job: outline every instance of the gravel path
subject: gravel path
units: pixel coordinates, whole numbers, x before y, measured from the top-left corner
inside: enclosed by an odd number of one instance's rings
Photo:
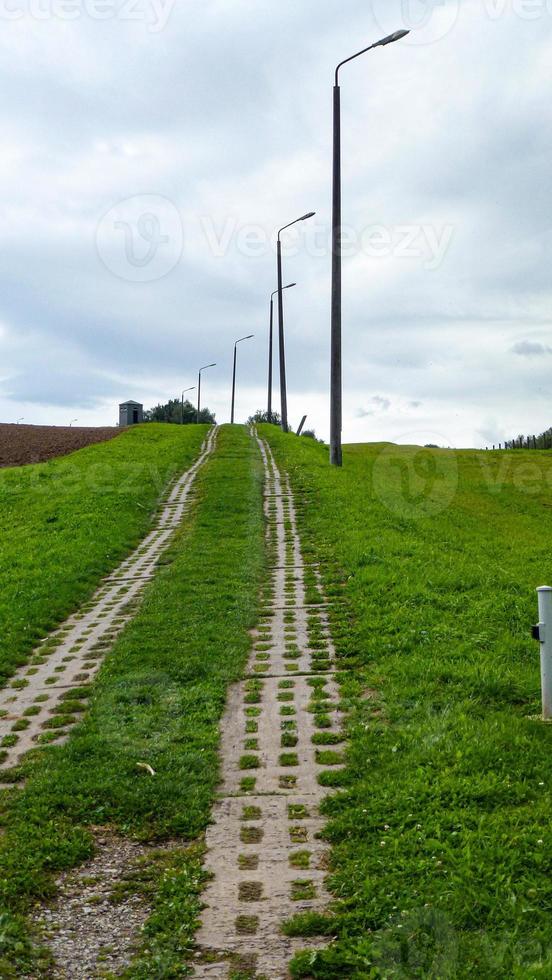
[[[212,428],[199,456],[191,468],[174,483],[167,496],[154,526],[135,552],[105,579],[92,599],[45,640],[35,651],[29,664],[19,669],[12,681],[0,693],[0,783],[3,770],[17,763],[23,754],[38,745],[51,742],[59,743],[68,736],[70,728],[79,718],[73,709],[82,710],[75,696],[76,690],[79,700],[86,696],[86,687],[94,678],[106,653],[112,646],[118,634],[135,613],[138,601],[145,587],[155,573],[157,562],[182,519],[196,475],[215,447],[216,429]]]
[[[214,876],[205,894],[206,908],[199,933],[195,977],[227,979],[234,970],[249,971],[268,980],[283,980],[289,976],[287,964],[297,949],[316,946],[316,942],[285,938],[280,929],[282,922],[298,912],[323,910],[330,899],[324,888],[327,848],[318,836],[323,826],[318,807],[325,793],[317,778],[330,766],[340,766],[341,757],[333,744],[341,741],[337,685],[334,678],[334,655],[324,603],[307,606],[303,564],[292,495],[287,477],[281,477],[268,446],[258,439],[265,467],[265,506],[268,548],[272,566],[272,592],[263,611],[244,679],[231,690],[222,727],[222,787],[207,837],[207,869]],[[312,569],[319,585],[318,569]]]
[[[92,860],[61,876],[57,883],[58,889],[56,900],[32,916],[43,940],[54,956],[55,966],[49,977],[53,980],[90,980],[99,976],[118,975],[129,965],[136,950],[143,926],[150,912],[146,903],[131,890],[115,898],[117,888],[129,878],[142,861],[152,854],[159,853],[155,849],[118,836],[106,829],[95,832],[97,852]]]

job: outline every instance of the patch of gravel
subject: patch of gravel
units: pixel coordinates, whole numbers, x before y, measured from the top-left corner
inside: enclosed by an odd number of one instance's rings
[[[51,974],[52,980],[93,980],[109,973],[118,974],[130,964],[144,924],[149,914],[149,908],[139,896],[130,894],[121,901],[112,901],[113,889],[133,870],[139,860],[155,850],[103,830],[96,834],[97,852],[93,859],[78,868],[62,875],[58,881],[58,895],[53,904],[42,908],[34,915],[33,920],[55,960],[55,968]]]

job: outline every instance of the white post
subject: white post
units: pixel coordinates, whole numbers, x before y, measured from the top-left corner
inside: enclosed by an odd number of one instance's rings
[[[552,587],[544,586],[537,589],[539,610],[539,622],[538,626],[540,647],[541,669],[542,701],[543,720],[550,720],[552,716]]]

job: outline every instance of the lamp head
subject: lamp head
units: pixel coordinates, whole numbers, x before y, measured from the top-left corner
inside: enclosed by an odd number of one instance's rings
[[[315,216],[316,212],[311,212],[307,214],[306,214],[299,219],[300,221],[304,221],[311,218]]]
[[[406,37],[411,32],[408,30],[399,30],[377,42],[372,47],[385,46],[389,44],[393,43]]]

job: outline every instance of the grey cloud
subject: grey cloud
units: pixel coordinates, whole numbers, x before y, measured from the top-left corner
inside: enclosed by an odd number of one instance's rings
[[[372,406],[370,409],[359,408],[357,412],[357,418],[365,418],[388,411],[392,404],[390,399],[379,396],[373,396],[368,403]]]
[[[305,0],[303,4],[208,0],[176,4],[166,29],[158,34],[119,22],[2,24],[2,152],[0,213],[4,227],[0,284],[0,407],[39,398],[45,406],[82,409],[100,423],[106,399],[162,393],[194,373],[199,360],[217,360],[220,367],[208,383],[224,414],[234,338],[251,331],[257,338],[241,361],[240,396],[252,411],[264,401],[269,294],[275,287],[275,257],[247,258],[233,245],[224,258],[214,258],[198,231],[203,214],[218,224],[235,214],[240,224],[258,223],[269,231],[306,210],[316,210],[322,228],[329,226],[332,70],[338,60],[380,35],[373,6],[360,0]],[[424,440],[468,444],[493,433],[548,425],[547,331],[552,293],[549,280],[552,240],[548,219],[552,206],[548,142],[552,113],[546,82],[552,33],[550,17],[531,24],[507,11],[493,22],[479,4],[465,4],[452,31],[433,45],[397,45],[350,65],[343,77],[343,220],[360,230],[378,223],[387,228],[419,223],[436,230],[452,225],[455,233],[439,267],[428,271],[417,258],[355,256],[344,263],[344,438],[399,437],[409,410],[440,438]],[[299,284],[286,298],[286,334],[290,401],[327,437],[330,254],[312,255],[306,236],[296,256],[285,259],[285,276]],[[93,241],[96,224],[116,201],[140,193],[164,194],[181,210],[186,227],[183,261],[162,281],[135,285],[113,278],[99,262]]]
[[[535,356],[539,357],[545,355],[552,354],[552,347],[541,343],[528,341],[520,341],[511,348],[512,352],[520,356],[529,357]]]

